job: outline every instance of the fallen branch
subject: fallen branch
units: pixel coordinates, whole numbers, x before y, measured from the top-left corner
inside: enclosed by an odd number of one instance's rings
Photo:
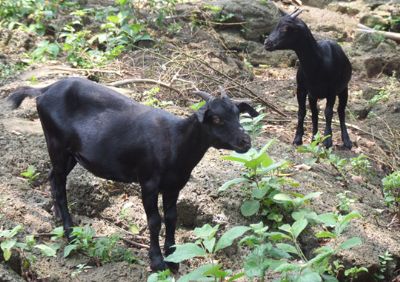
[[[356,30],[364,33],[368,33],[379,34],[385,37],[386,38],[391,39],[396,41],[400,41],[400,33],[390,32],[378,30],[376,30],[362,24],[358,24],[358,29]]]
[[[46,69],[65,71],[70,72],[85,72],[90,73],[94,72],[103,73],[111,73],[116,74],[120,76],[122,76],[121,72],[119,71],[110,70],[102,69],[90,69],[72,68],[56,66],[50,66]]]
[[[135,84],[139,83],[148,84],[156,84],[160,86],[164,87],[173,91],[181,95],[182,94],[180,91],[168,84],[163,82],[151,79],[123,79],[125,80],[116,81],[108,84],[108,86],[119,87],[128,84]]]

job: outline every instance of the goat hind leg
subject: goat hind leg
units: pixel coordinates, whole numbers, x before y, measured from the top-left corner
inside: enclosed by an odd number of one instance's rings
[[[336,95],[332,97],[328,97],[327,100],[325,111],[326,126],[325,129],[324,136],[327,136],[323,143],[328,148],[332,147],[332,126],[331,128],[333,113],[333,109],[335,102]]]
[[[177,218],[177,209],[176,205],[178,197],[179,190],[174,189],[172,190],[168,190],[163,192],[163,206],[165,222],[166,234],[164,248],[165,257],[171,254],[175,251],[175,247],[171,247],[175,244],[175,234]],[[179,264],[171,262],[166,262],[169,268],[173,273],[177,273],[179,269]]]
[[[158,210],[158,191],[159,193],[158,184],[153,180],[148,180],[148,181],[141,183],[142,191],[142,199],[144,208],[146,213],[148,225],[150,232],[150,247],[149,251],[150,265],[152,271],[158,271],[167,269],[167,265],[164,261],[161,251],[159,243],[159,235],[161,227],[161,217]]]
[[[315,136],[318,132],[318,111],[317,102],[318,100],[314,98],[311,98],[311,96],[309,96],[309,103],[312,114],[312,139],[313,141]]]
[[[54,205],[56,216],[58,212],[58,214],[61,218],[63,225],[66,237],[71,240],[70,234],[72,225],[73,225],[70,213],[69,212],[67,204],[66,185],[67,176],[76,164],[74,157],[67,153],[56,149],[49,146],[49,153],[51,161],[53,167],[50,172],[49,177],[53,199],[55,203]]]
[[[348,96],[348,89],[346,86],[346,88],[339,96],[338,114],[340,123],[341,133],[342,140],[345,148],[350,149],[352,148],[352,143],[349,137],[347,129],[345,122],[345,109],[347,104]]]
[[[298,112],[298,120],[296,132],[293,144],[298,145],[302,145],[302,140],[304,133],[304,120],[306,113],[306,98],[307,94],[306,90],[298,86],[297,89],[297,93],[298,107],[299,105]]]

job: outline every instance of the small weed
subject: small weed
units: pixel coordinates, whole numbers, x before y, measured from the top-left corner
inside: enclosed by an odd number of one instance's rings
[[[378,281],[386,281],[387,272],[388,268],[388,264],[392,261],[393,261],[393,255],[387,251],[382,255],[379,255],[379,268],[378,272],[374,274],[374,278]]]
[[[384,197],[386,203],[390,208],[394,208],[400,219],[400,171],[396,171],[383,178],[382,181]]]
[[[339,201],[337,208],[341,213],[346,213],[350,212],[351,203],[352,205],[355,201],[355,200],[348,197],[348,196],[350,193],[350,191],[344,191],[343,193],[339,193],[338,192],[337,197]]]
[[[20,175],[28,180],[29,184],[33,184],[34,181],[39,177],[40,173],[38,172],[37,171],[35,166],[31,165],[29,165],[26,171],[23,171]]]

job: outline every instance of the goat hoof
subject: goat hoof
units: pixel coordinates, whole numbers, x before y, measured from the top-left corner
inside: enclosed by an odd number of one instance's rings
[[[302,139],[303,138],[300,138],[296,137],[293,142],[294,145],[299,146],[303,144]]]
[[[150,267],[153,272],[156,272],[166,270],[168,267],[166,263],[165,264],[164,260],[159,260],[155,261],[152,261]]]
[[[350,141],[346,141],[345,143],[344,141],[343,147],[346,149],[351,150],[352,146],[352,142]]]
[[[167,265],[169,269],[170,269],[173,274],[177,274],[179,271],[179,263],[167,262]]]
[[[332,147],[333,143],[332,144],[332,140],[333,139],[330,138],[326,139],[323,143],[326,148],[328,148]]]

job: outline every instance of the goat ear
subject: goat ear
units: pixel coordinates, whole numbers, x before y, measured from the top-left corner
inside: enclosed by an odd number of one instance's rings
[[[252,117],[257,117],[259,114],[253,107],[248,104],[244,102],[239,102],[241,103],[237,103],[236,105],[241,113],[247,113]]]
[[[203,123],[207,113],[208,109],[208,103],[207,103],[202,107],[195,113],[196,117],[200,123]]]

